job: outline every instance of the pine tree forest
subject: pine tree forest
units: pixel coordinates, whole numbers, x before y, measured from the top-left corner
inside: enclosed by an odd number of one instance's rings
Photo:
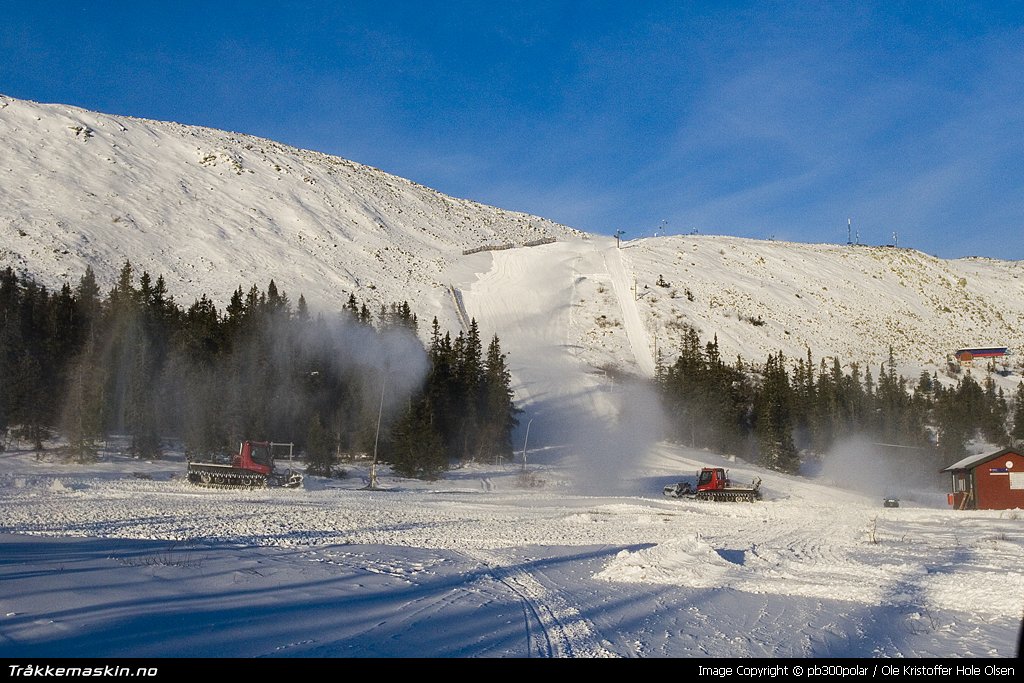
[[[74,285],[52,292],[7,268],[0,276],[0,448],[16,437],[42,450],[47,441],[59,437],[61,453],[80,462],[95,458],[102,441],[114,434],[129,438],[133,456],[158,459],[171,439],[183,443],[188,456],[231,453],[243,439],[291,442],[305,456],[308,472],[328,476],[341,473],[340,462],[379,450],[379,458],[407,477],[435,478],[454,463],[484,458],[490,461],[512,458],[511,433],[517,422],[506,359],[495,336],[485,348],[475,321],[453,338],[433,321],[429,349],[418,339],[418,321],[407,302],[387,304],[374,311],[351,295],[334,317],[312,316],[302,296],[294,303],[271,280],[265,290],[238,287],[222,312],[204,294],[185,309],[175,303],[162,278],[136,272],[126,261],[116,283],[104,297],[91,268]]]
[[[804,457],[825,458],[837,444],[856,438],[880,449],[940,470],[966,455],[969,442],[976,439],[1001,447],[1024,440],[1024,382],[1010,400],[997,388],[989,372],[979,383],[970,372],[960,375],[952,386],[943,385],[934,374],[923,373],[914,383],[897,374],[892,351],[875,372],[852,363],[845,365],[837,358],[815,360],[809,349],[805,358],[789,360],[782,353],[770,354],[760,367],[737,358],[734,364],[725,363],[719,355],[717,338],[702,345],[696,330],[685,328],[676,359],[671,365],[657,364],[656,382],[669,416],[669,438],[687,445],[739,456],[778,471],[796,473]]]
[[[497,336],[485,343],[475,320],[454,336],[434,321],[421,342],[417,317],[406,302],[381,305],[375,311],[351,294],[333,317],[311,315],[302,296],[295,303],[271,281],[265,290],[238,287],[222,312],[204,294],[185,309],[174,301],[162,277],[139,273],[126,261],[114,286],[104,296],[91,269],[55,293],[6,267],[0,276],[0,449],[14,437],[43,450],[45,442],[59,435],[69,458],[94,459],[101,441],[114,434],[129,437],[134,456],[158,458],[170,439],[181,440],[188,454],[228,453],[245,439],[295,443],[312,474],[339,474],[341,461],[375,452],[400,475],[431,479],[462,461],[511,459],[512,434],[519,421],[507,361]],[[951,385],[926,372],[912,382],[897,374],[893,357],[874,369],[837,359],[789,358],[772,353],[760,364],[739,358],[730,363],[720,357],[717,338],[703,343],[694,329],[686,328],[673,364],[658,363],[654,382],[668,417],[668,438],[687,445],[739,456],[780,472],[797,473],[804,458],[826,456],[836,444],[856,437],[942,468],[963,456],[972,439],[1003,446],[1024,440],[1024,383],[1008,398],[987,375],[980,382],[966,372]]]

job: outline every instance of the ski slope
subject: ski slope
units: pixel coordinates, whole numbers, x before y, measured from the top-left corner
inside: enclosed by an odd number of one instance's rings
[[[579,347],[573,344],[570,333],[577,276],[581,268],[602,262],[598,249],[582,250],[574,243],[556,243],[537,247],[492,252],[488,269],[463,289],[463,301],[469,316],[476,319],[485,343],[497,333],[503,349],[509,354],[508,363],[517,400],[526,412],[524,418],[536,443],[549,443],[561,424],[571,421],[575,424],[586,416],[612,416],[615,411],[606,391],[607,378],[585,368],[578,357]]]
[[[653,376],[654,366],[650,343],[631,290],[632,276],[611,239],[571,240],[534,247],[491,252],[484,271],[469,274],[458,290],[467,315],[477,321],[485,344],[496,333],[507,357],[517,403],[522,409],[520,447],[554,447],[593,451],[593,435],[604,434],[605,443],[616,438],[608,429],[613,426],[620,432],[632,393],[616,374]],[[627,361],[620,368],[603,367],[585,352],[589,345],[583,339],[602,310],[617,310],[622,318],[606,324],[609,331],[607,346]],[[596,287],[613,300],[595,301],[587,291]]]

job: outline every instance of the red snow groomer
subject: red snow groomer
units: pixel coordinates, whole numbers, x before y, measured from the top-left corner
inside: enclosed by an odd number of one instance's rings
[[[679,481],[665,486],[663,492],[665,496],[703,500],[727,501],[734,502],[738,501],[753,502],[761,498],[760,487],[761,482],[760,478],[755,478],[750,485],[736,485],[728,478],[728,471],[720,467],[705,467],[698,472],[695,479]]]
[[[229,461],[208,460],[210,461],[188,459],[187,480],[196,485],[215,488],[259,488],[274,487],[297,488],[302,484],[303,478],[301,473],[295,472],[292,468],[293,443],[285,443],[250,441],[242,441],[238,453],[231,457]],[[282,470],[277,467],[275,453],[287,447],[288,468]]]

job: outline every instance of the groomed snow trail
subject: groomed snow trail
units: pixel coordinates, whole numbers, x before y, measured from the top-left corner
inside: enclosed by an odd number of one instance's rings
[[[573,317],[585,317],[588,310],[577,287],[582,281],[609,283],[614,298],[604,310],[611,320],[621,315],[623,325],[616,333],[635,358],[634,371],[650,378],[655,372],[650,340],[632,289],[633,281],[621,251],[609,240],[587,240],[492,252],[487,271],[468,276],[457,287],[468,316],[476,320],[485,345],[497,333],[503,350],[507,352],[517,405],[526,411],[521,418],[520,439],[525,426],[530,425],[529,444],[549,447],[565,441],[567,428],[586,434],[592,433],[594,423],[609,424],[622,416],[624,397],[616,396],[606,369],[595,367],[580,355],[578,334],[593,327],[592,321]]]
[[[638,304],[635,280],[627,273],[624,250],[620,248],[605,249],[604,258],[623,317],[623,321],[633,356],[642,374],[647,377],[653,377],[655,370],[655,363],[649,335],[643,323]]]
[[[493,252],[488,272],[478,274],[475,281],[461,287],[462,299],[469,316],[477,321],[484,343],[497,333],[503,350],[507,352],[517,404],[526,411],[520,423],[530,423],[530,443],[550,445],[560,440],[555,436],[569,424],[577,424],[586,417],[615,415],[616,410],[605,389],[606,378],[584,367],[577,358],[578,349],[570,342],[570,329],[575,283],[579,273],[603,270],[601,253],[596,249],[581,249],[579,243],[555,243],[542,246]]]

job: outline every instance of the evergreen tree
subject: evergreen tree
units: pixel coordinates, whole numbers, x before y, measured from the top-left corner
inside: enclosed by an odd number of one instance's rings
[[[246,315],[246,299],[240,285],[233,293],[225,310],[225,328],[224,333],[226,338],[232,338],[244,326]]]
[[[132,310],[138,298],[138,293],[134,286],[134,269],[130,262],[126,259],[119,273],[118,279],[114,287],[108,295],[108,301],[111,308],[115,313],[121,313],[128,310]]]
[[[938,454],[947,460],[959,459],[966,455],[968,443],[977,437],[985,408],[984,391],[968,372],[958,382],[955,388],[936,393],[934,416],[936,424],[938,445]]]
[[[17,426],[17,435],[31,442],[35,450],[42,450],[44,440],[50,437],[48,425],[53,420],[55,388],[55,360],[51,353],[52,331],[50,325],[50,296],[47,290],[30,279],[21,280],[11,276],[2,285],[4,291],[0,293],[4,301],[5,333],[0,333],[0,353],[5,357],[0,362],[4,397],[3,422]]]
[[[778,355],[769,355],[764,368],[763,379],[757,410],[757,432],[761,461],[767,468],[787,473],[797,473],[799,469],[799,457],[792,437],[793,425],[790,405],[791,391],[784,355],[780,351]]]
[[[698,433],[703,415],[700,400],[706,372],[706,368],[698,334],[694,328],[687,326],[682,335],[680,348],[676,361],[667,371],[663,391],[669,402],[669,414],[674,416],[674,424],[670,427],[674,436],[693,447],[697,447],[699,440]]]
[[[806,358],[797,360],[792,379],[792,404],[794,431],[794,440],[801,448],[812,448],[822,439],[821,432],[831,433],[831,423],[828,406],[819,404],[817,398],[819,390],[814,378],[814,365],[811,351],[808,347]],[[826,403],[833,398],[833,392],[828,391],[828,387],[820,387],[827,390],[822,392],[822,402]],[[824,377],[824,360],[822,360],[822,371],[820,375]]]
[[[870,367],[866,367],[865,372],[863,399],[863,427],[866,433],[872,434],[877,432],[879,424],[878,417],[877,400],[875,390],[875,385]]]
[[[850,415],[853,398],[850,394],[851,386],[842,371],[839,359],[834,356],[830,370],[826,370],[826,366],[823,360],[820,381],[822,389],[819,393],[820,403],[818,407],[818,425],[814,446],[818,453],[827,453],[836,441],[850,433]]]
[[[48,398],[44,388],[43,369],[38,360],[33,354],[26,351],[19,356],[14,367],[10,383],[6,389],[12,397],[14,406],[8,419],[19,426],[18,435],[31,442],[34,450],[41,451],[44,447],[43,441],[51,436],[47,427],[47,410]]]
[[[843,376],[843,387],[841,393],[843,400],[843,408],[842,419],[838,431],[834,434],[835,439],[845,438],[863,432],[866,418],[865,413],[866,409],[865,405],[866,401],[865,391],[860,372],[860,366],[856,363],[851,363],[849,373]]]
[[[343,306],[343,310],[349,313],[353,319],[358,320],[359,316],[359,305],[354,293],[350,293],[347,303]]]
[[[267,312],[272,315],[283,315],[287,316],[290,312],[290,303],[285,292],[279,292],[275,282],[272,278],[266,291],[266,304]]]
[[[979,427],[984,438],[990,443],[1004,446],[1008,440],[1008,435],[1006,423],[1009,411],[1002,389],[997,389],[994,381],[991,375],[987,375],[983,384],[982,411],[979,417]]]
[[[902,416],[903,405],[906,395],[904,388],[900,386],[899,379],[895,371],[895,363],[892,346],[890,348],[887,362],[880,367],[877,387],[876,400],[878,411],[877,438],[889,444],[900,444],[899,426]]]
[[[447,452],[454,453],[455,433],[455,411],[453,407],[456,403],[455,388],[455,352],[450,334],[446,332],[442,337],[436,316],[433,320],[429,353],[429,370],[425,389],[432,414],[432,424],[441,437]]]
[[[488,347],[485,365],[483,393],[481,411],[481,455],[488,460],[492,458],[505,460],[512,457],[511,433],[519,423],[517,416],[521,411],[515,407],[513,400],[514,393],[511,388],[511,375],[506,362],[506,356],[501,350],[498,336],[494,335]]]
[[[332,476],[334,472],[335,456],[333,445],[335,437],[326,429],[320,416],[316,414],[310,421],[307,433],[305,450],[307,463],[307,469],[310,474],[328,477]]]
[[[15,366],[21,350],[22,342],[20,332],[20,325],[15,323],[19,319],[18,308],[18,279],[11,267],[6,267],[0,271],[0,387],[4,388],[0,393],[0,452],[3,448],[12,413],[17,409],[17,400],[10,390],[14,377]]]
[[[454,421],[456,426],[455,441],[454,445],[457,458],[464,460],[473,460],[481,454],[482,443],[480,439],[481,417],[484,384],[482,348],[478,325],[472,318],[469,327],[465,334],[460,332],[453,345],[454,365],[453,408],[455,412]]]
[[[741,357],[731,366],[722,361],[717,336],[702,347],[696,330],[687,325],[681,337],[681,346],[675,362],[664,368],[655,381],[665,403],[670,420],[667,431],[668,436],[693,446],[711,448],[719,452],[747,454],[750,449],[749,438],[753,428],[754,389]]]
[[[78,357],[72,364],[68,377],[65,402],[60,421],[62,431],[68,441],[70,453],[78,462],[89,462],[95,460],[98,450],[98,441],[103,437],[103,406],[104,402],[103,389],[104,384],[98,364],[99,355],[96,350],[94,340],[88,338]]]
[[[402,476],[430,480],[436,479],[448,467],[444,444],[440,435],[432,423],[432,409],[427,396],[411,401],[409,408],[395,425],[388,446],[387,458],[394,472]]]
[[[932,394],[934,387],[932,376],[926,371],[922,371],[919,376],[917,389],[922,395],[929,396]]]
[[[1017,445],[1024,441],[1024,381],[1019,383],[1013,399],[1013,425],[1010,434]]]
[[[364,396],[378,391],[376,377],[345,363],[346,350],[325,341],[322,316],[312,321],[302,296],[293,317],[287,295],[271,280],[267,290],[236,288],[223,318],[204,294],[185,312],[176,306],[163,278],[143,271],[135,283],[136,268],[126,260],[105,300],[101,296],[94,272],[88,267],[74,290],[65,285],[56,296],[30,281],[21,282],[9,267],[0,271],[0,433],[13,424],[39,448],[51,423],[60,426],[77,458],[93,458],[97,441],[110,430],[129,434],[135,453],[148,458],[159,454],[160,434],[184,436],[188,455],[231,451],[233,443],[243,439],[291,440],[326,459],[331,450],[324,442],[337,441],[334,453],[366,447],[374,435],[376,404],[371,414]],[[431,356],[431,381],[424,396],[414,397],[407,428],[425,415],[433,433],[424,443],[440,438],[441,452],[473,457],[486,446],[479,423],[480,413],[495,399],[484,371],[475,324],[455,352],[449,336],[436,328]],[[384,304],[387,327],[404,326],[415,333],[416,318],[407,302]],[[373,335],[365,307],[352,296],[344,309],[357,315]],[[485,370],[501,375],[500,363]],[[309,415],[319,416],[318,424],[310,426]],[[309,342],[319,332],[320,343]]]
[[[95,339],[96,329],[98,325],[102,304],[100,297],[100,290],[93,269],[88,265],[75,290],[75,300],[82,328],[89,337]]]
[[[704,356],[704,378],[700,383],[699,400],[708,408],[702,440],[705,446],[721,453],[731,453],[742,452],[746,440],[745,433],[749,428],[747,417],[750,410],[748,386],[742,371],[723,362],[720,354],[717,334],[712,341],[706,344]]]
[[[56,385],[50,388],[56,391],[65,380],[63,375],[68,363],[77,351],[80,345],[82,336],[77,313],[77,307],[70,284],[64,283],[59,293],[52,299],[47,323],[48,333],[48,354],[54,366]]]

